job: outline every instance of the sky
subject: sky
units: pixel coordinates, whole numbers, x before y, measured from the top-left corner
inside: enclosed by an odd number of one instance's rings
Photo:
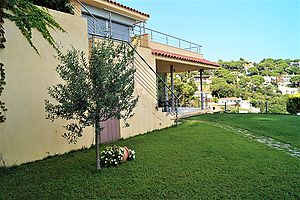
[[[264,58],[285,59],[300,59],[300,0],[233,0],[229,1],[223,0],[159,0],[117,0],[122,4],[150,14],[150,18],[147,23],[147,27],[153,29],[202,45],[201,51],[206,59],[216,61],[220,59],[228,61],[243,58],[249,61],[258,62]]]

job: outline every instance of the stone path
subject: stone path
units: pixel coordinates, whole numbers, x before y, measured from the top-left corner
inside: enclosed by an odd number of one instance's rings
[[[288,154],[299,159],[300,161],[300,148],[295,147],[289,144],[281,142],[269,137],[265,136],[256,135],[256,134],[244,129],[239,128],[235,127],[226,124],[216,123],[218,122],[200,121],[209,124],[216,127],[221,128],[225,130],[231,131],[238,134],[243,136],[254,140],[260,143],[266,144],[267,146],[283,151]]]

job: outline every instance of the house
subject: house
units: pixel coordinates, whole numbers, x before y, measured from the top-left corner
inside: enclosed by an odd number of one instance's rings
[[[240,113],[245,113],[252,112],[253,108],[249,100],[244,100],[241,98],[231,97],[229,98],[220,98],[218,101],[218,106],[224,106],[226,105],[228,107],[238,107]]]
[[[278,90],[282,92],[281,93],[284,95],[287,94],[291,95],[295,94],[299,92],[299,89],[297,88],[292,88],[283,86],[279,85],[281,86],[278,86]]]
[[[124,127],[124,121],[112,119],[102,123],[105,128],[101,136],[101,142],[104,143],[141,134],[146,132],[171,126],[177,119],[176,104],[177,98],[174,92],[174,72],[200,71],[201,78],[203,70],[209,70],[218,68],[218,64],[204,59],[200,45],[145,27],[145,22],[149,19],[150,15],[112,0],[73,0],[75,7],[75,15],[72,15],[51,10],[48,11],[67,32],[63,33],[56,31],[50,31],[54,38],[61,46],[65,50],[71,47],[82,50],[88,54],[90,47],[94,43],[104,39],[112,39],[116,42],[126,42],[129,48],[132,43],[136,44],[135,61],[136,72],[135,77],[135,95],[140,97],[134,112],[135,114],[129,121],[130,127]],[[60,154],[72,150],[91,146],[94,142],[94,133],[93,128],[87,128],[76,144],[70,144],[61,136],[64,132],[65,120],[50,121],[45,119],[44,99],[49,99],[47,88],[62,81],[55,71],[58,61],[53,57],[55,51],[42,37],[37,31],[33,31],[33,40],[40,54],[37,56],[13,22],[6,20],[4,24],[7,35],[6,49],[1,49],[1,57],[6,67],[7,84],[3,93],[3,98],[9,110],[5,113],[7,120],[0,124],[0,155],[7,165],[19,164],[43,158],[50,155]],[[171,76],[171,85],[166,84],[167,75]],[[163,89],[163,94],[159,95],[157,91]],[[156,38],[165,38],[160,41]]]
[[[242,100],[239,104],[239,108],[242,110],[246,110],[250,111],[252,107],[250,101],[248,100]]]
[[[264,81],[263,85],[268,86],[266,85],[271,85],[271,84],[276,82],[276,77],[274,76],[263,76],[264,80]]]
[[[290,81],[290,79],[294,76],[296,75],[282,75],[277,77],[277,81],[278,85],[283,86],[288,86],[292,84]]]
[[[208,75],[209,76],[203,76],[202,79],[202,83],[208,85],[212,83],[211,77],[212,79],[212,77]],[[195,76],[194,78],[194,82],[195,82],[197,86],[199,91],[201,90],[200,85],[201,80],[200,76]]]
[[[249,62],[245,64],[244,67],[246,74],[246,75],[250,75],[251,73],[248,72],[248,69],[252,67],[254,67],[254,63],[253,62]]]
[[[229,98],[220,98],[218,101],[218,105],[221,106],[225,106],[223,105],[230,106],[234,106],[238,105],[242,102],[242,98],[231,97]]]

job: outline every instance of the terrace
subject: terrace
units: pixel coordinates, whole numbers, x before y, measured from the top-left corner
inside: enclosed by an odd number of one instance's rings
[[[136,63],[138,73],[137,74],[136,79],[153,98],[156,99],[158,107],[162,107],[163,111],[173,113],[177,112],[177,104],[178,98],[174,93],[174,73],[197,71],[199,72],[201,87],[201,105],[204,104],[204,100],[202,88],[202,79],[203,71],[206,70],[216,69],[219,64],[204,59],[201,53],[201,45],[152,29],[145,27],[145,22],[148,18],[143,20],[132,17],[127,17],[130,15],[120,15],[116,11],[106,10],[102,11],[97,8],[92,6],[93,4],[80,3],[82,16],[87,19],[89,37],[92,42],[97,38],[111,38],[118,41],[126,41],[129,45],[133,44],[137,44],[138,47],[136,52],[138,61]],[[167,83],[167,76],[171,76],[171,82],[169,86]],[[157,91],[161,89],[163,90],[163,95],[159,96]],[[158,82],[162,83],[163,88],[159,88]],[[144,72],[148,70],[148,74]],[[89,1],[83,1],[87,3]],[[204,109],[202,105],[201,109]],[[144,69],[139,71],[139,69]]]

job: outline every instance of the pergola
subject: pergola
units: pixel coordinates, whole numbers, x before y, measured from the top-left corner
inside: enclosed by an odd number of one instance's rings
[[[216,69],[220,66],[216,63],[203,59],[201,54],[199,54],[199,57],[195,57],[182,55],[165,51],[154,49],[152,49],[152,54],[155,55],[156,65],[156,72],[163,75],[163,79],[166,84],[167,82],[167,74],[170,73],[171,81],[171,108],[173,112],[175,110],[175,106],[174,85],[174,72],[188,72],[195,71],[199,72],[200,81],[201,99],[201,109],[203,110],[204,101],[203,96],[203,81],[202,83],[203,75],[203,70],[209,70]],[[169,100],[168,94],[168,90],[166,85],[163,90],[166,102]],[[169,105],[165,105],[166,107]]]

